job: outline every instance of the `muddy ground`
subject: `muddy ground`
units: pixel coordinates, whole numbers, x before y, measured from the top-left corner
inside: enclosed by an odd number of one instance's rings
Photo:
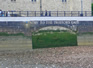
[[[66,47],[50,48],[36,49],[32,50],[28,49],[27,51],[27,49],[21,50],[0,50],[0,68],[93,68],[93,46],[76,46],[74,47]]]

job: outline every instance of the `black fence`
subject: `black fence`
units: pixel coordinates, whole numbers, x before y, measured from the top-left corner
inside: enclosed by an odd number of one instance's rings
[[[42,12],[38,11],[1,11],[0,17],[47,17],[45,16],[49,17],[47,16],[52,17],[73,17],[86,16],[84,17],[88,16],[86,17],[92,16],[93,11],[92,13],[92,11],[81,11],[83,12],[79,11],[40,11]]]

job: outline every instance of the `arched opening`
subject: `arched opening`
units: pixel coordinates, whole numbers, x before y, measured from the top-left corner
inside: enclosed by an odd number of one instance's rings
[[[44,48],[57,47],[70,46],[77,46],[77,36],[76,32],[72,30],[65,27],[57,26],[49,26],[45,27],[42,27],[37,30],[34,32],[33,31],[32,38],[32,44],[34,49],[37,48]]]

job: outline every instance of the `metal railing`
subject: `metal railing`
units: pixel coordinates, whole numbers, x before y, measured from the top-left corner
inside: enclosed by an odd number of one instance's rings
[[[81,15],[81,11],[41,11],[43,12],[37,11],[1,11],[0,17],[11,17],[9,16],[14,17],[73,17],[86,16],[84,17],[92,16],[93,14],[93,12],[91,11],[83,11]]]

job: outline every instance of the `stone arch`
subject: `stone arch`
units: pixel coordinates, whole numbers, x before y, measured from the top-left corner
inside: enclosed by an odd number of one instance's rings
[[[34,28],[31,30],[36,31],[40,30],[39,29],[47,27],[52,27],[50,28],[57,26],[58,27],[63,27],[71,30],[72,31],[77,31],[77,23],[74,24],[73,20],[72,22],[70,21],[36,21],[32,23],[31,24],[31,28]],[[61,28],[59,28],[59,29],[60,29]]]
[[[63,26],[43,26],[41,27],[35,27],[35,31],[37,32],[41,30],[54,30],[57,31],[55,30],[63,31],[61,30],[65,31],[70,32],[75,32],[71,29]]]

